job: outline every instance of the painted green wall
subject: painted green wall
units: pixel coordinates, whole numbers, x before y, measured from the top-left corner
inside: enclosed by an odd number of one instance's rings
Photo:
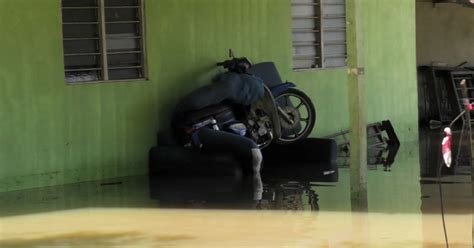
[[[409,0],[365,0],[364,14],[366,69],[366,78],[368,113],[368,121],[372,122],[389,118],[393,123],[396,130],[402,140],[418,140],[418,124],[416,69],[416,26],[415,1]]]
[[[383,166],[379,166],[377,170],[368,170],[368,207],[369,212],[402,213],[421,213],[420,209],[422,204],[420,181],[420,162],[418,153],[419,149],[418,141],[410,141],[408,142],[403,142],[390,172],[383,171]],[[350,173],[349,169],[339,169],[339,182],[333,187],[321,187],[315,186],[314,189],[317,192],[321,209],[334,211],[349,212],[351,211]]]
[[[146,5],[149,81],[68,86],[64,84],[61,33],[60,0],[0,0],[0,30],[2,30],[0,68],[0,192],[50,185],[147,173],[147,151],[155,142],[155,132],[166,127],[170,112],[178,98],[195,88],[205,84],[218,72],[213,63],[226,57],[228,48],[232,48],[240,55],[249,56],[254,62],[275,61],[284,79],[293,81],[311,96],[317,108],[318,122],[313,135],[322,136],[348,127],[346,69],[299,72],[292,72],[291,23],[290,0],[147,0]],[[402,139],[416,139],[417,113],[415,51],[415,2],[410,0],[399,0],[395,6],[391,0],[365,0],[366,75],[369,122],[390,118]]]

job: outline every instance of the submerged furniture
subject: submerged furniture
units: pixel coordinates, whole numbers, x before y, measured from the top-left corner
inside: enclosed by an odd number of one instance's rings
[[[332,139],[311,138],[307,138],[291,145],[283,145],[273,144],[262,151],[264,159],[263,172],[263,177],[269,176],[273,178],[277,175],[279,177],[284,177],[281,179],[289,180],[293,179],[298,180],[333,182],[338,180],[338,165],[337,167],[338,147],[336,141]]]
[[[151,149],[149,153],[149,170],[151,175],[186,175],[239,176],[243,174],[247,174],[249,166],[246,158],[242,158],[239,153],[232,149],[224,148],[219,150],[201,149],[180,146],[172,139],[171,135],[164,132],[158,136],[159,142],[158,146]],[[330,175],[337,178],[337,169],[336,162],[338,150],[337,144],[334,140],[330,139],[307,138],[293,145],[281,145],[273,144],[262,151],[263,155],[263,165],[262,174],[271,173],[276,170],[287,170],[296,173],[300,170],[304,174],[310,174],[313,178],[317,176],[324,177]]]
[[[246,166],[243,161],[231,153],[195,150],[171,144],[157,146],[150,150],[150,190],[151,198],[159,200],[160,207],[168,208],[245,209],[268,209],[299,210],[308,209],[315,211],[319,210],[317,193],[314,187],[318,186],[327,187],[332,186],[327,184],[318,185],[318,182],[330,183],[338,181],[338,169],[336,163],[338,147],[334,140],[309,138],[292,145],[272,145],[263,150],[264,158],[263,170],[259,173],[246,174],[242,168]]]
[[[150,176],[150,194],[151,198],[158,200],[161,208],[238,209],[258,209],[301,210],[306,209],[314,211],[319,210],[318,201],[317,187],[330,187],[334,185],[326,182],[338,182],[325,180],[323,185],[317,182],[322,179],[316,176],[312,177],[307,176],[313,174],[309,170],[304,177],[300,177],[296,174],[291,175],[292,179],[286,179],[286,171],[276,172],[270,176],[264,177],[260,179],[248,176],[240,178],[201,176],[167,176],[154,175]]]

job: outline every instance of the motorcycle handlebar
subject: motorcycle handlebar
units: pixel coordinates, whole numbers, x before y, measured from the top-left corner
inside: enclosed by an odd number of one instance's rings
[[[217,63],[217,66],[224,66],[222,67],[226,68],[233,63],[237,63],[237,59],[233,58],[234,59],[224,61]]]
[[[252,66],[250,61],[247,58],[243,57],[241,58],[232,58],[232,59],[217,63],[215,64],[218,66],[223,66],[224,68],[232,70],[236,70],[237,68],[237,67],[247,64],[249,68],[250,67]]]

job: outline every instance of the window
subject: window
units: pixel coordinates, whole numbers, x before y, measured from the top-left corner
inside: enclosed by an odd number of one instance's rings
[[[292,30],[293,52],[293,66],[295,70],[319,68],[328,68],[345,67],[347,55],[346,48],[346,29],[345,6],[345,0],[292,0]]]
[[[146,72],[144,35],[143,0],[62,0],[63,41],[65,72],[65,79],[67,83],[76,83],[136,79],[142,79],[146,78]]]

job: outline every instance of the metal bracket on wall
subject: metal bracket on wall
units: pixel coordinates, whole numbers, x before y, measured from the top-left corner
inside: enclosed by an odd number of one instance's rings
[[[365,73],[365,69],[364,67],[360,67],[358,68],[349,68],[348,70],[348,74],[351,75],[364,75]]]
[[[390,121],[386,120],[384,121],[367,125],[367,160],[368,168],[372,170],[376,170],[378,165],[383,165],[385,171],[391,171],[391,166],[394,162],[400,146],[400,142]],[[350,146],[349,135],[350,131],[346,130],[326,137],[325,138],[333,139],[337,142],[339,149],[339,154],[337,162],[339,168],[345,168],[349,167]]]

